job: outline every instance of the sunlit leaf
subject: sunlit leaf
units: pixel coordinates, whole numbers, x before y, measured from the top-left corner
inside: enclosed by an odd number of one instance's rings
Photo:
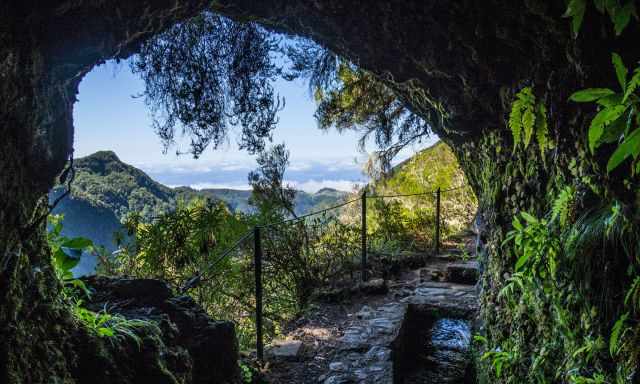
[[[601,98],[615,94],[613,90],[606,88],[589,88],[576,92],[570,96],[570,100],[576,102],[591,102],[597,100]]]
[[[527,254],[526,254],[519,257],[515,265],[515,271],[519,271],[522,269],[529,259],[529,255]]]
[[[632,156],[636,157],[640,151],[640,128],[634,130],[618,147],[611,156],[607,164],[607,172],[610,172],[617,167],[629,157]]]
[[[626,88],[626,77],[628,73],[628,70],[624,64],[620,55],[616,53],[612,53],[612,62],[613,62],[617,78],[623,92]]]
[[[535,217],[532,215],[528,213],[523,211],[522,213],[521,211],[521,216],[530,224],[535,224],[539,222],[539,220]]]
[[[604,132],[605,126],[619,118],[625,111],[627,107],[623,105],[616,105],[616,106],[603,109],[595,116],[590,125],[588,134],[589,144],[589,148],[593,154],[598,146],[599,141]]]

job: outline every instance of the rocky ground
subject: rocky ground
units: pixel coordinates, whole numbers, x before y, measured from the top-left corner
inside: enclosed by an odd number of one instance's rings
[[[373,281],[372,285],[385,288],[372,290],[378,294],[361,293],[339,303],[317,303],[306,314],[290,325],[282,340],[276,342],[267,350],[267,360],[264,371],[268,383],[320,383],[327,384],[350,383],[471,383],[473,376],[469,353],[471,327],[478,303],[475,285],[478,275],[478,262],[468,260],[457,250],[451,249],[428,259],[423,267],[409,270],[385,280]]]

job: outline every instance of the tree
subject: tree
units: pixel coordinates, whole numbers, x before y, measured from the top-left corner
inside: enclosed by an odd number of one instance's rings
[[[286,52],[292,64],[285,76],[288,79],[302,78],[308,81],[309,87],[317,103],[316,118],[321,129],[326,130],[334,128],[341,132],[348,130],[354,130],[360,133],[360,149],[364,151],[366,143],[372,138],[379,150],[373,154],[370,172],[374,174],[378,172],[385,173],[390,170],[392,159],[405,147],[429,137],[431,130],[431,124],[441,125],[443,118],[441,109],[434,109],[434,113],[424,118],[412,112],[407,103],[399,98],[395,92],[374,74],[359,67],[330,51],[308,40],[299,39],[287,47]]]
[[[177,24],[143,44],[131,64],[133,72],[139,74],[145,83],[144,99],[153,112],[154,128],[163,141],[166,150],[176,143],[176,130],[181,128],[182,134],[190,140],[190,153],[197,158],[210,144],[214,149],[224,142],[231,127],[240,127],[242,131],[239,144],[241,148],[253,153],[263,150],[265,139],[270,139],[271,132],[277,123],[276,113],[282,107],[281,100],[275,93],[271,83],[279,73],[270,56],[276,46],[275,38],[254,22],[236,22],[222,16],[205,11],[193,19]]]
[[[282,210],[285,213],[293,217],[297,217],[295,210],[295,200],[296,191],[289,185],[284,183],[284,175],[289,162],[289,151],[285,148],[284,144],[279,144],[271,147],[268,151],[261,152],[257,157],[258,169],[249,173],[248,178],[253,190],[251,198],[251,204],[259,208],[260,211],[265,213]]]

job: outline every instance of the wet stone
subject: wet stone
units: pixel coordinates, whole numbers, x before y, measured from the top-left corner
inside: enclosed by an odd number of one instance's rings
[[[274,343],[274,345],[269,348],[267,352],[269,355],[275,358],[286,359],[296,359],[299,355],[302,349],[303,345],[302,341],[292,340],[286,340]]]

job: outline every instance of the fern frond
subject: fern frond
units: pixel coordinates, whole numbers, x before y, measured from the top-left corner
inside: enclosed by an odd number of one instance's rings
[[[516,149],[520,141],[522,133],[522,104],[520,100],[517,100],[513,103],[509,119],[509,127],[511,131],[513,137],[514,145],[514,150]]]
[[[541,156],[544,158],[545,151],[549,145],[548,125],[547,118],[547,111],[545,105],[540,102],[537,107],[536,128],[535,127],[536,139],[540,148]]]
[[[522,118],[523,134],[524,132],[523,142],[525,150],[531,141],[531,139],[533,136],[536,118],[533,107],[527,106]]]
[[[521,141],[525,144],[525,148],[527,147],[532,137],[535,124],[535,113],[534,109],[535,103],[535,97],[531,88],[532,87],[525,87],[516,94],[516,99],[513,103],[509,118],[509,127],[511,130],[514,142],[514,152]]]
[[[554,201],[552,205],[552,220],[558,219],[561,227],[564,227],[566,224],[570,213],[570,209],[574,196],[574,190],[571,186],[567,186],[560,192],[558,196]]]
[[[609,348],[610,353],[612,357],[616,355],[620,349],[619,341],[620,341],[622,337],[626,330],[623,331],[625,322],[630,314],[625,313],[617,320],[614,326],[610,337]]]
[[[635,92],[640,86],[640,67],[639,67],[634,70],[634,73],[632,77],[627,85],[622,102],[625,103],[634,91]]]

